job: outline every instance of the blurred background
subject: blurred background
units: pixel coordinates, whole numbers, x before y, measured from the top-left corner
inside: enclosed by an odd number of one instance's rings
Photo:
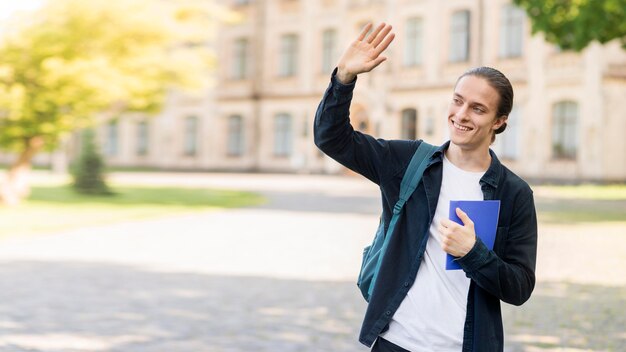
[[[380,210],[378,188],[322,154],[311,141],[315,111],[341,53],[367,22],[392,24],[397,37],[387,51],[388,60],[371,73],[359,77],[350,113],[354,128],[385,139],[423,139],[437,145],[447,140],[446,113],[454,83],[466,69],[483,65],[498,68],[512,81],[516,97],[506,132],[498,136],[493,148],[503,163],[532,184],[539,216],[540,236],[536,292],[524,307],[504,307],[508,351],[626,351],[626,119],[622,105],[626,96],[626,0],[574,2],[526,0],[222,0],[25,0],[0,4],[0,223],[0,351],[366,351],[356,340],[365,306],[355,285],[362,247],[371,242]]]

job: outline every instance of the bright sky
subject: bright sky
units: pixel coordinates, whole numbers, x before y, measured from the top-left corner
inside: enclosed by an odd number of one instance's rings
[[[43,0],[22,0],[18,1],[10,0],[0,0],[0,21],[4,20],[16,12],[26,10],[32,10],[38,8],[43,2]]]

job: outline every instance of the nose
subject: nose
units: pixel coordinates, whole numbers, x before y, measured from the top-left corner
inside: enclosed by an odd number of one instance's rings
[[[468,108],[467,104],[463,104],[462,106],[458,107],[457,112],[456,110],[455,116],[456,118],[462,121],[467,119],[468,118],[467,114]]]

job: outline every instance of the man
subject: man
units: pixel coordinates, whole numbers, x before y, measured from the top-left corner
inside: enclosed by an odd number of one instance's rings
[[[504,131],[513,101],[513,90],[507,78],[495,69],[482,67],[468,71],[460,77],[454,88],[447,118],[450,140],[437,149],[430,159],[421,181],[406,205],[388,246],[370,299],[361,330],[360,341],[367,346],[374,344],[372,351],[503,351],[504,342],[500,301],[520,305],[528,299],[534,287],[537,235],[536,213],[531,189],[525,182],[501,164],[489,147],[495,139],[495,135]],[[379,185],[383,201],[383,222],[389,223],[393,206],[399,197],[400,183],[413,154],[422,141],[382,140],[354,131],[349,122],[349,107],[358,74],[369,72],[386,60],[382,54],[394,38],[391,27],[383,23],[369,34],[372,24],[368,24],[341,57],[316,114],[314,132],[316,145],[329,156]],[[457,213],[464,225],[459,225],[447,219],[451,199],[478,200],[500,200],[501,204],[495,243],[492,251],[476,236],[471,219],[458,208]],[[445,270],[445,257],[452,254],[463,270]]]

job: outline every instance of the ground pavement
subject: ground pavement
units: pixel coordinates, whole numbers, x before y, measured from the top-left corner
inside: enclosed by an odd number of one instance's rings
[[[185,174],[114,174],[113,180],[143,184],[203,186],[261,191],[270,202],[258,207],[206,212],[100,226],[25,238],[6,239],[0,242],[0,352],[15,351],[73,352],[78,351],[216,351],[368,351],[356,341],[365,305],[354,283],[360,263],[361,248],[371,241],[380,209],[377,187],[361,178],[301,175]],[[503,305],[508,351],[626,351],[626,239],[624,225],[590,225],[566,226],[542,225],[540,232],[536,293],[522,308]]]

